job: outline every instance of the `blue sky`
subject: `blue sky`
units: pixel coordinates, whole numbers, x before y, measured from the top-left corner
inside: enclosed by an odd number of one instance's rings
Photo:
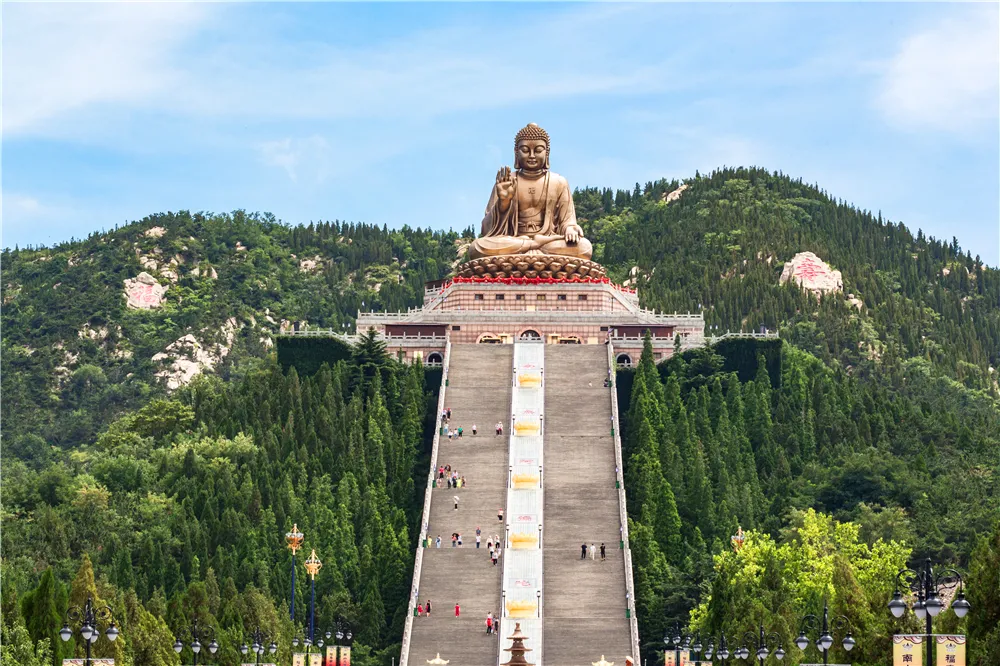
[[[3,246],[54,243],[165,210],[267,210],[290,224],[328,218],[459,230],[479,223],[497,167],[511,162],[513,133],[527,122],[538,122],[553,135],[552,166],[574,185],[626,187],[658,178],[685,178],[724,165],[758,165],[816,183],[833,195],[940,238],[958,237],[961,245],[996,267],[1000,261],[1000,53],[998,4],[354,4],[243,4],[231,3],[3,4]]]

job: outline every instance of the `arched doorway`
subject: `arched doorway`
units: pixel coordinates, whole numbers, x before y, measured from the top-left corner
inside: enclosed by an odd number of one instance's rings
[[[616,362],[619,366],[630,367],[632,366],[632,360],[629,354],[622,353],[617,355]]]
[[[480,336],[477,341],[478,343],[487,344],[502,344],[502,340],[500,336],[491,333],[487,333]]]
[[[519,339],[523,341],[541,341],[541,336],[536,330],[528,329],[520,333]]]
[[[427,357],[426,365],[443,365],[443,356],[438,352],[431,352]]]

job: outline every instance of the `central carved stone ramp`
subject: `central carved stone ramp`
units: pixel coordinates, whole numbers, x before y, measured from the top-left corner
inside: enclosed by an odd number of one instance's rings
[[[450,489],[446,487],[434,489],[428,532],[431,544],[424,552],[419,589],[419,602],[432,601],[432,616],[414,618],[408,661],[409,666],[423,666],[438,653],[453,664],[463,666],[495,666],[498,662],[498,636],[485,634],[485,614],[500,612],[500,566],[492,567],[486,546],[487,535],[505,533],[497,518],[497,510],[505,505],[508,451],[507,429],[509,425],[513,358],[513,345],[452,345],[444,405],[452,409],[451,428],[463,427],[464,436],[460,439],[441,438],[438,465],[449,465],[468,480],[468,488]],[[464,545],[458,549],[450,546],[453,531],[462,534]],[[494,436],[494,424],[499,421],[505,424],[505,436]],[[482,530],[482,546],[476,550],[474,533],[478,525]],[[460,499],[458,512],[454,510],[453,498],[456,494]],[[434,547],[434,540],[440,534],[442,542],[440,550]],[[455,618],[455,603],[460,603],[461,615]],[[478,425],[479,435],[472,436],[472,424]]]
[[[626,617],[626,581],[621,540],[618,492],[616,484],[610,389],[603,386],[608,374],[607,348],[603,345],[548,345],[546,351],[545,463],[543,484],[545,489],[543,556],[544,580],[543,641],[544,666],[586,666],[604,656],[619,666],[625,666],[625,657],[631,654],[629,621]],[[580,558],[581,543],[597,545],[596,560]],[[607,559],[601,562],[599,547],[605,543]]]

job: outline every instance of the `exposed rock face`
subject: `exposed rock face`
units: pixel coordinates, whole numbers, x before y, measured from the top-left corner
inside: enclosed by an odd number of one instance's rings
[[[165,235],[167,231],[164,227],[157,226],[149,229],[144,232],[144,236],[152,238],[159,238]]]
[[[187,334],[166,347],[164,351],[154,355],[151,360],[161,362],[172,359],[169,366],[157,373],[157,377],[164,379],[169,390],[174,390],[189,383],[192,379],[205,370],[212,370],[229,352],[239,326],[236,318],[232,317],[225,322],[220,331],[225,340],[223,344],[204,345],[192,334]]]
[[[676,189],[668,193],[663,196],[663,201],[668,203],[679,200],[682,194],[690,186],[687,184],[682,184]]]
[[[160,307],[163,302],[165,293],[168,287],[158,283],[156,279],[146,272],[141,272],[136,278],[124,280],[124,294],[127,299],[127,307],[135,309],[151,309]]]
[[[209,264],[204,271],[204,273],[209,279],[216,280],[218,279],[218,275],[216,269]],[[196,266],[191,270],[190,274],[195,277],[202,275],[202,270],[200,266]]]
[[[834,270],[816,255],[811,252],[802,252],[797,254],[789,261],[785,263],[780,279],[782,284],[792,280],[818,297],[823,294],[833,292],[839,292],[843,290],[842,273],[838,270]]]
[[[319,267],[321,267],[322,262],[322,258],[318,255],[310,259],[302,259],[299,263],[299,270],[303,272],[313,272]]]

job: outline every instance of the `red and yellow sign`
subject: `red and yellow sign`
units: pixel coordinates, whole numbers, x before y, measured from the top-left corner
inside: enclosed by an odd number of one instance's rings
[[[680,657],[679,658],[678,666],[689,666],[690,662],[690,654],[688,650],[681,650],[679,653]]]
[[[893,666],[922,666],[922,658],[923,654],[922,649],[924,642],[924,635],[893,635]]]
[[[676,659],[676,655],[677,653],[673,650],[666,650],[665,653],[665,666],[678,666]]]
[[[326,647],[326,666],[337,666],[337,647],[334,645],[330,645]]]
[[[293,663],[292,661],[293,666],[306,666],[306,653],[294,653],[293,656]]]
[[[323,666],[323,659],[322,654],[317,652],[318,653],[311,653],[309,656],[309,666]]]
[[[350,666],[351,660],[351,650],[350,646],[340,646],[340,653],[339,666]]]
[[[936,648],[937,656],[937,666],[965,666],[966,637],[963,635],[939,635],[935,637],[937,644]]]

